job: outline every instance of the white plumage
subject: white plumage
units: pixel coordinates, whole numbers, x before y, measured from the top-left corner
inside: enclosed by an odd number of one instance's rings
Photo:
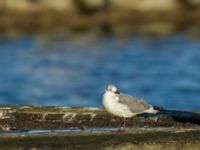
[[[131,117],[136,113],[131,112],[131,111],[128,106],[123,104],[119,103],[119,97],[114,93],[110,91],[106,91],[103,97],[103,104],[107,111],[112,114],[119,117],[123,117],[127,118]]]
[[[129,118],[135,115],[143,113],[157,113],[157,110],[154,109],[152,105],[149,104],[142,100],[140,100],[136,98],[119,92],[115,86],[109,84],[106,88],[103,97],[103,104],[106,110],[110,113],[116,116],[124,118],[124,129],[125,127],[126,122],[125,118]]]

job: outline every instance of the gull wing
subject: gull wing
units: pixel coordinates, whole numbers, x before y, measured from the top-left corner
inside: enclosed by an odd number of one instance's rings
[[[153,107],[144,101],[128,95],[121,93],[119,95],[119,103],[126,105],[133,113],[137,113],[145,111],[151,109],[149,108]]]

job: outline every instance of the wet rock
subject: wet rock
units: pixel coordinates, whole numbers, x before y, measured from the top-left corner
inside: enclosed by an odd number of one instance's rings
[[[104,109],[76,108],[50,107],[35,107],[31,106],[27,107],[16,107],[18,106],[12,107],[12,105],[9,109],[5,109],[5,107],[0,107],[1,116],[0,121],[1,130],[5,130],[5,127],[9,127],[11,129],[19,129],[17,130],[26,129],[49,129],[74,128],[78,127],[79,128],[104,127],[120,127],[121,119],[108,113]],[[200,115],[196,113],[191,112],[177,111],[172,111],[161,109],[160,108],[160,112],[156,114],[143,114],[127,119],[127,126],[130,127],[195,127],[200,125]]]
[[[159,131],[153,130],[151,131],[141,131],[129,133],[117,133],[119,132],[114,133],[110,132],[104,133],[97,133],[93,134],[91,133],[83,134],[85,133],[69,134],[56,134],[40,135],[16,136],[9,135],[1,136],[0,141],[0,145],[1,149],[33,149],[37,150],[43,149],[48,150],[52,149],[85,150],[91,149],[100,150],[114,150],[112,149],[121,150],[145,150],[150,149],[155,150],[153,149],[160,150],[166,149],[175,150],[199,150],[200,142],[199,144],[200,136],[200,131],[183,131],[179,132],[169,131]]]
[[[160,150],[167,147],[171,149],[194,150],[199,150],[200,126],[200,114],[192,112],[166,110],[162,108],[159,108],[159,113],[155,114],[143,114],[127,119],[127,126],[130,128],[124,133],[120,133],[115,130],[99,130],[95,132],[87,128],[115,127],[119,127],[121,120],[120,118],[107,113],[104,109],[94,108],[81,108],[59,107],[46,107],[24,106],[8,106],[10,107],[0,106],[1,117],[0,122],[0,130],[4,132],[0,136],[0,145],[1,149],[55,149],[95,149],[99,150],[106,149],[108,150],[113,149],[121,150],[126,149],[146,150],[144,149],[156,149]],[[41,131],[43,129],[47,130],[50,129],[66,129],[79,128],[78,132],[51,132],[44,134],[39,133],[29,134],[25,134],[26,131],[34,130],[37,129]]]

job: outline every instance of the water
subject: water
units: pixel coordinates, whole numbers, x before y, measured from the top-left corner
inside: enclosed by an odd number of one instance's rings
[[[102,107],[101,97],[106,84],[111,83],[117,85],[120,91],[142,98],[152,104],[171,109],[194,110],[200,110],[200,39],[195,40],[185,36],[179,35],[174,35],[162,37],[151,37],[133,36],[127,37],[105,36],[98,36],[81,34],[70,36],[51,36],[39,35],[41,36],[28,35],[15,38],[1,37],[0,40],[0,104],[44,105],[59,106],[83,106]]]
[[[0,135],[6,135],[4,134],[8,135],[10,134],[21,135],[25,135],[38,134],[42,134],[57,133],[95,133],[109,131],[119,131],[119,128],[89,128],[82,130],[78,128],[66,128],[68,129],[63,129],[47,130],[36,130],[38,129],[34,130],[20,130],[6,131],[8,132],[4,131],[0,132]]]

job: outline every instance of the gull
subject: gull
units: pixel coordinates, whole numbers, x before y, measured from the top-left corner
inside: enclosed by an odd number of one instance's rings
[[[106,110],[113,115],[116,116],[123,118],[123,130],[121,131],[125,131],[126,125],[126,118],[130,118],[136,115],[144,113],[152,113],[154,114],[158,112],[158,111],[154,109],[154,107],[143,100],[139,99],[136,98],[120,92],[118,90],[114,85],[108,84],[105,89],[105,92],[103,96],[103,104]]]

